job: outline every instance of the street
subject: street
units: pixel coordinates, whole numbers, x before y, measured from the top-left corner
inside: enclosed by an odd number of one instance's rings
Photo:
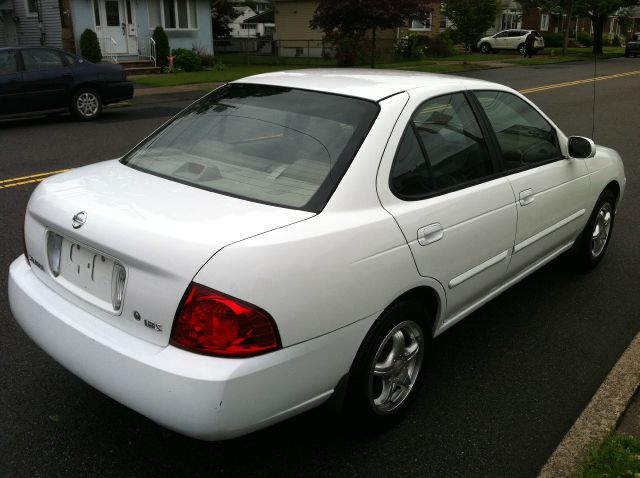
[[[68,116],[0,122],[0,361],[0,476],[190,476],[535,476],[589,400],[629,342],[638,331],[640,264],[636,236],[639,229],[638,158],[640,148],[638,94],[640,87],[640,60],[620,58],[597,63],[577,63],[474,71],[464,75],[504,83],[519,90],[534,89],[527,95],[569,135],[594,136],[596,143],[617,149],[625,162],[628,183],[606,258],[592,274],[576,275],[562,257],[527,278],[436,339],[428,353],[425,383],[404,422],[380,435],[367,435],[349,427],[321,408],[245,437],[222,443],[200,442],[169,432],[86,385],[47,356],[20,329],[11,316],[7,298],[7,273],[10,262],[22,252],[22,222],[27,201],[38,182],[22,184],[16,179],[76,167],[120,156],[198,96],[198,92],[136,98],[131,107],[108,109],[100,120],[88,123],[75,122]],[[597,76],[600,81],[579,82]]]

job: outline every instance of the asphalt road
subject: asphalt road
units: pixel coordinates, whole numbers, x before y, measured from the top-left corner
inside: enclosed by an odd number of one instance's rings
[[[578,416],[631,339],[640,330],[639,257],[637,250],[639,153],[640,147],[639,75],[596,81],[594,123],[592,113],[593,83],[544,90],[529,95],[569,134],[591,135],[593,123],[596,142],[616,148],[624,157],[629,186],[616,222],[611,245],[599,269],[588,275],[575,275],[562,258],[550,264],[481,309],[437,339],[429,352],[426,382],[408,416],[400,425],[378,436],[361,433],[321,410],[312,411],[266,430],[233,441],[218,443],[199,442],[171,433],[89,387],[53,361],[24,335],[9,313],[6,292],[7,269],[12,259],[21,253],[21,221],[33,184],[0,189],[0,468],[0,476],[324,476],[534,476]],[[89,164],[121,155],[197,95],[183,94],[137,99],[132,107],[107,111],[103,119],[93,123],[74,123],[68,117],[0,122],[0,180]],[[470,76],[502,82],[521,89],[585,79],[595,74],[593,64],[565,64],[473,72]],[[640,59],[614,59],[597,64],[596,77],[640,70]]]

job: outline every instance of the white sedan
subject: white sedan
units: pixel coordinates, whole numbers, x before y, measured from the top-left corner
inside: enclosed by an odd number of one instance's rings
[[[606,251],[626,181],[620,155],[583,137],[566,137],[547,116],[520,94],[502,85],[470,79],[405,72],[352,70],[302,70],[258,75],[225,85],[185,109],[120,159],[95,164],[47,179],[31,195],[24,222],[25,252],[10,267],[9,296],[13,315],[29,336],[62,365],[104,393],[166,427],[199,439],[221,440],[252,432],[331,400],[378,425],[398,419],[416,395],[430,340],[512,285],[564,252],[571,251],[579,269],[593,269]]]

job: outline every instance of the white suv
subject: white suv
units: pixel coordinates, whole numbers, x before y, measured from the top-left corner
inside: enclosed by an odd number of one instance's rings
[[[526,36],[533,30],[513,29],[501,31],[492,36],[484,37],[478,41],[477,46],[482,53],[489,53],[500,50],[516,50],[521,54],[525,54],[525,42]],[[534,32],[536,36],[534,46],[535,52],[544,48],[544,39],[536,30]]]

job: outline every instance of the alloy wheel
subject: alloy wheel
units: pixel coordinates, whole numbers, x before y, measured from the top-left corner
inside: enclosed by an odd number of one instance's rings
[[[382,415],[390,414],[400,406],[407,398],[411,392],[417,380],[423,360],[425,343],[421,327],[415,322],[408,320],[400,323],[391,329],[379,346],[374,358],[370,372],[369,385],[369,399],[374,411]]]

